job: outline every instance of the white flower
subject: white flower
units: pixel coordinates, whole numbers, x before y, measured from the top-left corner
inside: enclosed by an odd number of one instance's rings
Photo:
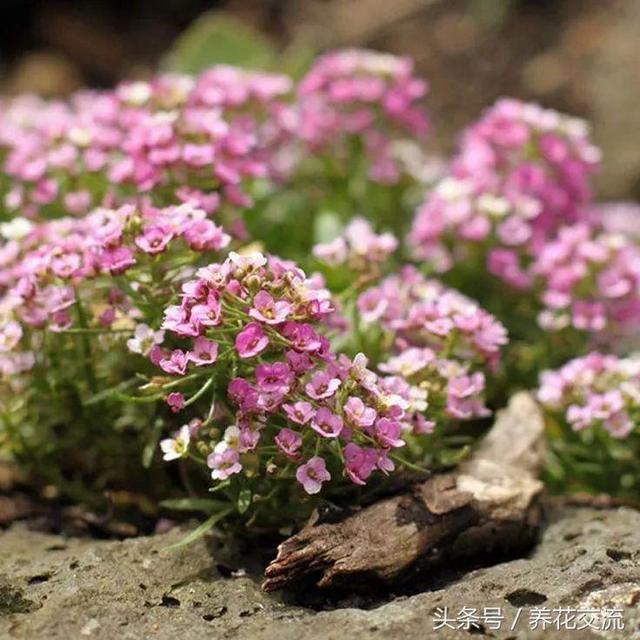
[[[188,450],[191,437],[189,425],[183,425],[174,438],[163,439],[160,443],[160,447],[163,453],[163,459],[166,461],[170,461],[184,457]]]
[[[505,198],[492,195],[488,193],[480,195],[477,202],[478,209],[483,212],[498,218],[502,218],[508,214],[511,208],[509,201]]]
[[[23,334],[22,326],[17,321],[8,321],[7,323],[0,327],[0,352],[7,352],[12,350],[20,340]]]
[[[229,448],[237,449],[239,445],[240,434],[240,430],[236,425],[232,425],[227,427],[224,433],[223,437],[223,441],[227,444]]]
[[[19,240],[27,236],[31,231],[34,225],[29,220],[23,217],[16,217],[9,221],[0,225],[0,232],[5,239],[10,240]]]
[[[436,189],[437,194],[447,201],[452,201],[468,197],[472,194],[473,188],[470,182],[464,180],[451,177],[447,177],[440,181],[437,186]]]
[[[154,345],[163,343],[164,337],[164,330],[155,331],[146,324],[142,323],[137,325],[134,333],[134,337],[127,341],[127,346],[130,352],[146,355],[150,352]]]
[[[261,252],[254,252],[243,255],[233,251],[229,252],[229,258],[234,265],[241,269],[249,268],[256,269],[267,264],[267,259]]]
[[[140,81],[125,84],[118,88],[119,97],[125,102],[132,105],[140,106],[146,103],[152,96],[152,90],[148,82]]]
[[[74,144],[80,147],[87,147],[91,142],[91,136],[88,130],[84,128],[80,127],[72,127],[68,132],[67,136],[70,141]]]

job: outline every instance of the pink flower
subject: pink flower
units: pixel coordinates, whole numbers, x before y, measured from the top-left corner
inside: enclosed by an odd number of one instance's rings
[[[227,246],[231,239],[229,235],[223,232],[222,228],[214,224],[211,220],[205,219],[195,220],[189,224],[183,233],[184,238],[192,249],[199,251],[217,251]]]
[[[180,411],[184,408],[185,404],[185,399],[183,394],[179,392],[172,392],[167,395],[166,401],[170,408],[172,412],[176,413]]]
[[[202,336],[198,336],[195,340],[191,351],[187,355],[189,361],[193,362],[196,366],[200,366],[213,364],[216,360],[218,355],[218,344]]]
[[[351,442],[344,447],[345,469],[348,477],[356,484],[361,485],[365,485],[367,480],[377,465],[378,459],[378,454],[376,450],[371,448],[363,448]]]
[[[235,341],[235,345],[239,355],[243,358],[250,358],[256,356],[267,348],[269,341],[261,326],[256,322],[251,322],[238,334]]]
[[[159,365],[165,372],[176,375],[185,375],[188,363],[188,358],[186,353],[179,349],[173,350],[168,358],[164,358],[160,360]]]
[[[590,303],[583,301],[579,301],[574,304],[572,309],[573,315],[573,324],[577,329],[596,332],[601,331],[606,327],[607,322],[604,305],[600,303]]]
[[[381,290],[377,288],[371,288],[359,297],[357,304],[363,320],[368,323],[375,322],[383,316],[389,305],[388,301],[384,296]]]
[[[135,239],[136,244],[143,252],[153,255],[163,252],[173,237],[172,231],[165,227],[157,225],[150,225],[144,229],[143,234]]]
[[[355,427],[362,428],[373,426],[377,414],[374,408],[366,406],[360,398],[352,396],[348,398],[344,406],[344,412],[350,424]]]
[[[320,407],[317,411],[311,423],[312,428],[323,437],[328,438],[337,438],[342,430],[343,426],[343,422],[341,418],[324,407]]]
[[[234,403],[239,406],[242,411],[247,412],[251,412],[258,408],[258,405],[260,396],[256,390],[251,385],[248,381],[242,378],[235,378],[228,384],[227,392],[230,400]]]
[[[310,382],[306,384],[305,389],[306,393],[312,398],[317,400],[332,397],[340,386],[341,382],[338,378],[333,378],[323,370],[314,374]]]
[[[290,458],[294,458],[297,457],[297,453],[302,444],[302,438],[299,434],[292,430],[287,428],[284,428],[279,431],[274,440],[280,451]]]
[[[302,425],[306,424],[314,417],[316,412],[313,406],[309,402],[301,401],[297,401],[294,405],[287,404],[283,405],[283,408],[290,420]]]
[[[302,374],[314,367],[313,361],[309,355],[305,353],[301,353],[294,350],[288,350],[285,355],[290,368],[297,374]]]
[[[197,328],[217,326],[221,324],[222,320],[221,303],[213,296],[209,296],[207,300],[207,304],[197,304],[192,307],[190,314],[190,323]]]
[[[382,450],[378,452],[378,459],[376,464],[377,468],[381,470],[385,475],[395,470],[395,464],[388,456],[388,450]]]
[[[391,420],[387,418],[381,418],[376,422],[374,427],[372,430],[374,438],[382,448],[395,448],[404,446],[405,442],[399,437],[401,432],[402,428],[399,422]]]
[[[238,473],[242,470],[242,466],[239,460],[239,452],[235,449],[230,447],[226,447],[219,451],[215,451],[208,456],[207,460],[207,464],[212,470],[211,477],[215,480],[225,480],[231,476]]]
[[[124,272],[136,262],[133,251],[128,247],[120,246],[118,247],[109,247],[104,249],[100,257],[100,261],[102,268],[115,276]]]
[[[323,483],[331,480],[331,474],[327,471],[325,462],[323,458],[315,456],[311,458],[308,462],[300,466],[296,471],[296,479],[308,494],[313,495],[320,492]]]
[[[296,350],[311,353],[321,351],[323,344],[320,337],[311,325],[289,322],[284,326],[283,334],[292,341],[293,345]]]
[[[448,391],[446,408],[448,413],[453,417],[465,420],[475,417],[482,417],[490,414],[489,410],[485,407],[480,397],[485,385],[484,376],[480,371],[471,375],[462,375],[449,379],[447,390]]]
[[[262,322],[272,325],[278,324],[284,322],[291,311],[291,304],[284,300],[278,301],[274,301],[273,297],[267,292],[263,290],[256,295],[253,302],[254,307],[249,310],[250,316]]]
[[[262,391],[271,392],[276,391],[286,394],[289,390],[294,378],[293,374],[288,365],[282,362],[276,362],[272,364],[261,364],[256,367],[256,378],[258,386]]]

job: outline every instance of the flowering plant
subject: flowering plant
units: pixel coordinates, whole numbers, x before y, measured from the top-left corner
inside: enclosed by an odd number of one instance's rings
[[[636,237],[623,238],[602,207],[593,203],[590,182],[600,159],[581,121],[513,100],[501,100],[468,129],[452,162],[436,182],[423,143],[429,120],[421,103],[428,85],[415,77],[411,60],[356,49],[323,55],[299,83],[281,74],[251,72],[218,65],[198,76],[162,75],[148,82],[125,82],[110,91],[78,93],[65,102],[21,97],[5,100],[0,111],[0,161],[4,175],[0,257],[0,447],[37,476],[85,501],[106,489],[136,485],[158,498],[176,497],[170,504],[209,512],[208,527],[219,520],[270,529],[300,525],[320,507],[357,505],[425,471],[460,460],[487,417],[517,388],[533,386],[539,372],[594,348],[620,349],[629,344],[640,309],[640,252]],[[583,483],[596,488],[617,456],[620,435],[638,420],[628,391],[613,402],[613,373],[599,382],[573,382],[553,401],[545,382],[539,396],[548,407],[560,469],[576,439],[602,435],[603,455]],[[622,462],[616,491],[631,487]],[[595,409],[593,394],[609,394]],[[638,458],[637,448],[629,447],[629,464]]]
[[[379,368],[386,376],[369,369],[367,358],[360,352],[352,358],[335,352],[329,339],[335,309],[330,295],[318,278],[309,278],[293,263],[257,254],[242,256],[232,252],[223,263],[214,263],[197,271],[197,279],[184,283],[181,304],[167,307],[162,329],[188,346],[170,351],[156,345],[149,356],[166,372],[188,381],[177,408],[202,407],[201,396],[211,393],[206,415],[198,414],[175,434],[161,443],[166,461],[185,456],[209,468],[220,509],[244,515],[252,525],[299,523],[318,502],[308,498],[321,492],[325,498],[339,503],[376,474],[386,475],[397,469],[421,469],[434,449],[430,437],[437,423],[441,432],[455,422],[487,414],[480,398],[484,381],[480,372],[469,375],[463,363],[437,358],[429,348],[408,350]],[[449,312],[461,327],[447,339],[452,353],[463,359],[465,334],[480,342],[481,328],[471,326],[473,313],[482,314],[469,300],[459,300],[466,308]],[[478,349],[488,349],[495,357],[505,335],[501,332],[497,341],[488,336]],[[421,353],[410,368],[401,362],[408,363],[413,351]]]
[[[637,497],[640,486],[640,474],[638,464],[640,456],[640,361],[634,357],[624,358],[593,352],[585,356],[572,360],[556,371],[543,371],[537,395],[547,412],[552,446],[552,458],[548,468],[549,480],[556,489],[596,489],[613,494]]]

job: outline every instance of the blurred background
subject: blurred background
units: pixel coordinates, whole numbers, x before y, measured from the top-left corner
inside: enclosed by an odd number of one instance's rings
[[[33,92],[46,96],[63,96],[82,86],[108,87],[125,77],[149,77],[157,68],[193,72],[217,61],[283,69],[298,76],[316,53],[333,47],[362,46],[414,57],[419,73],[431,83],[429,103],[435,127],[434,143],[438,152],[449,152],[460,130],[499,96],[510,95],[530,100],[590,119],[605,159],[599,187],[602,198],[640,199],[640,0],[305,0],[4,0],[0,6],[0,89],[5,93]]]

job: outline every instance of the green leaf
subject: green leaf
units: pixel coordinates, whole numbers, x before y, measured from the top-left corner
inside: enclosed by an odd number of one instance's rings
[[[164,421],[159,417],[155,422],[150,437],[145,446],[142,453],[142,460],[143,468],[147,469],[150,467],[157,449],[164,425]]]
[[[215,12],[204,14],[194,21],[190,26],[174,43],[162,64],[163,69],[175,72],[191,74],[197,74],[213,64],[225,64],[255,68],[273,68],[277,54],[275,48],[267,38],[238,21]]]
[[[440,463],[448,467],[457,465],[468,456],[471,450],[470,446],[467,445],[458,449],[445,449],[440,452]]]
[[[164,550],[173,550],[187,545],[192,543],[208,533],[216,524],[230,513],[231,513],[234,508],[230,507],[213,515],[210,517],[184,538],[178,542],[174,544],[164,548]]]
[[[227,488],[231,484],[229,480],[224,480],[209,489],[209,493],[214,493],[223,489]]]
[[[244,488],[246,489],[241,490],[239,494],[237,503],[238,505],[238,510],[240,514],[245,513],[248,509],[252,502],[252,495],[251,490]]]
[[[138,382],[134,377],[133,379],[127,380],[114,387],[105,389],[89,397],[82,402],[83,406],[87,407],[100,402],[112,396],[117,395],[124,390],[132,386]]]
[[[166,509],[177,511],[195,511],[210,514],[218,511],[229,503],[223,501],[204,498],[178,498],[164,500],[160,502],[160,506]]]

